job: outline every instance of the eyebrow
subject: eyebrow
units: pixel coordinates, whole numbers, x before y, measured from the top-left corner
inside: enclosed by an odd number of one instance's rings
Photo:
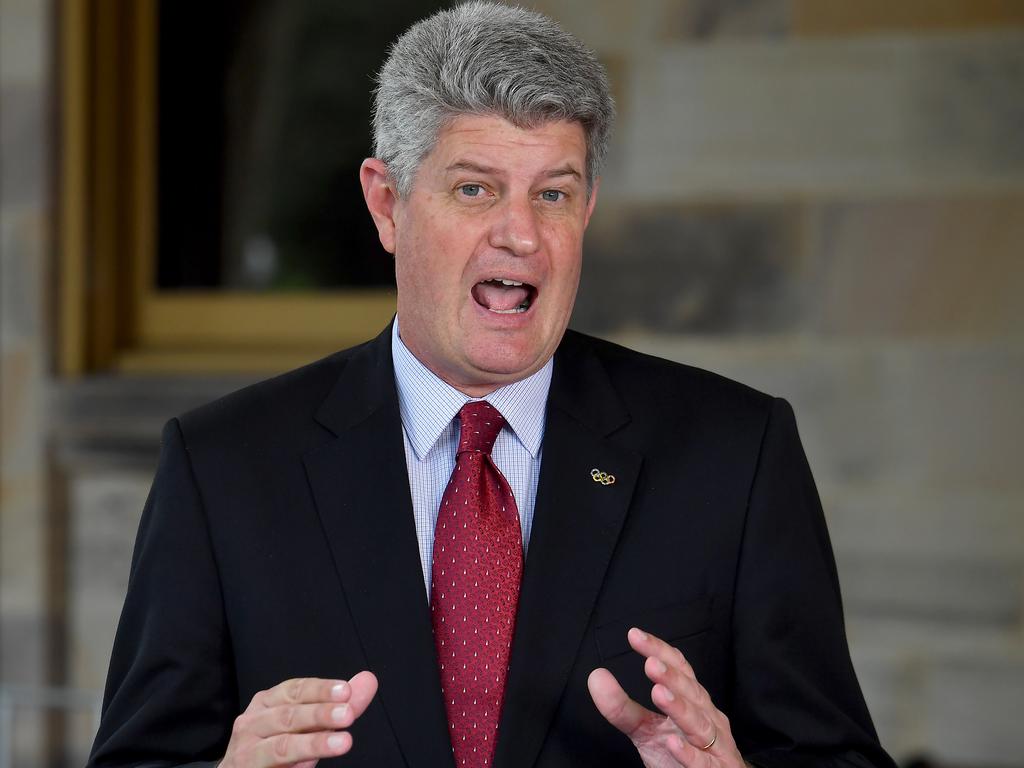
[[[496,168],[482,165],[469,161],[458,161],[445,168],[446,172],[459,171],[467,171],[486,175],[497,176],[503,176],[504,172]],[[543,173],[543,177],[548,179],[569,176],[579,180],[583,179],[580,172],[570,165],[567,165],[548,170]]]
[[[550,170],[545,173],[545,178],[555,178],[565,176],[569,176],[573,177],[578,181],[582,179],[580,172],[570,165],[566,165],[555,169]]]

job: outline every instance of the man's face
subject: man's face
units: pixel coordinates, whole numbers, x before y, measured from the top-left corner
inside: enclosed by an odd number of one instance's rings
[[[597,194],[586,195],[586,137],[579,123],[552,122],[533,129],[520,129],[499,117],[462,115],[441,131],[437,144],[418,169],[411,194],[393,203],[393,251],[395,255],[400,331],[404,343],[426,365],[448,383],[470,395],[480,396],[502,385],[525,377],[540,369],[556,349],[569,320],[580,277],[583,237]]]

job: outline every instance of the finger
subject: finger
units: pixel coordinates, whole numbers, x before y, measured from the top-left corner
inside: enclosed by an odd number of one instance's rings
[[[353,720],[361,716],[374,697],[378,689],[378,680],[372,672],[363,671],[349,679],[351,694],[348,703],[351,708]]]
[[[718,730],[713,718],[717,711],[705,689],[694,679],[681,672],[675,667],[666,665],[659,656],[650,656],[645,661],[644,670],[649,679],[655,684],[652,690],[652,702],[668,716],[689,742],[699,747],[709,744],[716,738]]]
[[[710,714],[703,706],[683,696],[677,696],[665,684],[657,683],[652,690],[652,701],[675,725],[682,733],[686,741],[698,748],[704,747],[717,739],[719,731]]]
[[[609,723],[628,736],[632,736],[639,728],[651,723],[652,719],[662,719],[659,715],[647,709],[630,698],[608,669],[598,668],[591,673],[588,679],[588,689],[596,707]]]
[[[703,687],[702,698],[696,701],[673,696],[670,689],[659,683],[652,690],[652,700],[680,732],[680,747],[669,751],[688,768],[700,768],[714,764],[742,765],[742,760],[731,731],[731,727],[728,717],[714,706]]]
[[[645,656],[658,658],[668,666],[676,668],[681,672],[692,679],[696,679],[695,672],[682,652],[656,636],[634,627],[627,634],[627,638],[631,647],[637,652]]]
[[[347,732],[335,732],[327,731],[310,734],[300,734],[288,733],[261,740],[253,751],[254,760],[246,763],[254,768],[279,768],[306,761],[312,761],[345,754],[352,748],[352,736]]]
[[[291,733],[307,733],[340,729],[350,727],[358,715],[351,702],[331,702],[314,704],[282,704],[277,706],[258,708],[243,715],[242,727],[248,732],[260,738],[266,738],[280,734]]]
[[[710,768],[713,764],[713,757],[709,752],[700,750],[685,739],[676,735],[672,735],[665,741],[669,752],[676,761],[686,768]]]
[[[274,707],[284,705],[304,704],[326,702],[347,702],[351,694],[351,687],[347,681],[316,678],[292,678],[254,696],[252,703],[264,707]]]
[[[674,695],[683,697],[690,700],[695,704],[710,709],[714,708],[711,700],[705,689],[693,678],[680,671],[677,667],[666,665],[659,657],[647,657],[644,663],[644,672],[652,683],[660,683],[666,686]]]

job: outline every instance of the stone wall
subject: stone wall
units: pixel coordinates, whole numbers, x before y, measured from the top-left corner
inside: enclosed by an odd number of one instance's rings
[[[51,146],[47,143],[51,126],[49,72],[50,52],[48,5],[32,0],[0,0],[0,243],[0,618],[0,684],[38,685],[46,681],[47,628],[46,515],[46,445],[48,430],[45,408],[50,327],[47,320],[48,264],[53,223],[49,192]],[[41,720],[29,714],[16,720],[17,746],[22,754],[38,754],[42,738]]]

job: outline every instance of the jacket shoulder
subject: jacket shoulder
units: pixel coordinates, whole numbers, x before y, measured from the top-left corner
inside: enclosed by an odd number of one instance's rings
[[[331,391],[349,362],[372,342],[337,352],[298,368],[249,385],[182,414],[178,418],[186,444],[190,446],[226,435],[257,437],[262,436],[272,440],[285,441],[302,427],[307,429],[314,424],[315,413]]]
[[[596,356],[612,383],[631,409],[644,402],[655,402],[659,407],[668,402],[675,408],[720,409],[766,415],[776,398],[742,383],[704,369],[640,352],[612,342],[576,332],[569,331],[565,337],[571,346],[588,350]]]

